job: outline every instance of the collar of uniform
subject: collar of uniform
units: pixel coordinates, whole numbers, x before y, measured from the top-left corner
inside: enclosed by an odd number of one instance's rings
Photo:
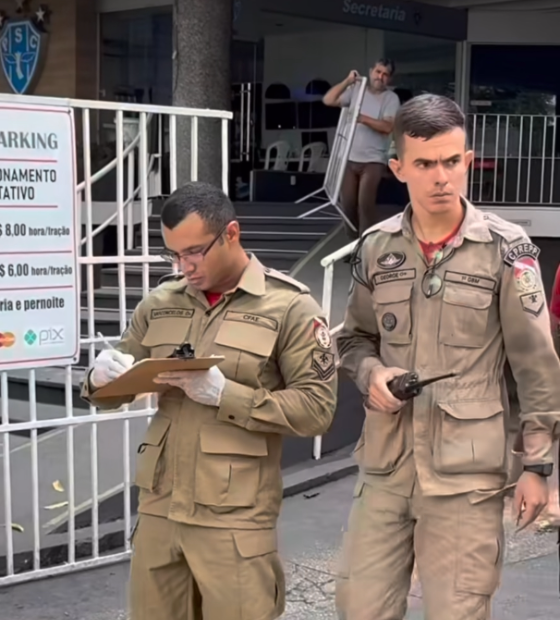
[[[493,241],[493,239],[483,213],[477,209],[466,199],[462,197],[462,202],[465,209],[465,216],[461,227],[458,232],[459,242],[464,238],[477,242],[487,243]]]
[[[381,222],[376,226],[372,227],[372,229],[378,230],[392,234],[401,232],[406,233],[407,227],[407,214],[410,218],[409,210],[411,205],[407,205],[404,211],[386,220]]]
[[[264,296],[266,292],[266,283],[264,267],[256,257],[252,254],[250,254],[250,261],[242,275],[242,276],[236,288],[240,288],[251,295],[258,296]]]
[[[241,289],[250,294],[256,296],[264,296],[266,292],[266,285],[264,267],[256,257],[251,254],[249,263],[244,271],[238,284],[231,292]],[[190,285],[187,285],[186,292],[192,297],[198,298],[202,301],[205,295]]]
[[[473,206],[467,199],[461,199],[465,212],[465,216],[456,238],[458,244],[460,244],[464,238],[477,242],[491,242],[493,238],[484,219],[484,214]],[[380,226],[380,230],[391,233],[395,233],[401,231],[404,236],[410,239],[414,236],[411,222],[412,210],[410,202],[404,210],[400,219],[396,218],[392,218],[388,220],[386,225]]]

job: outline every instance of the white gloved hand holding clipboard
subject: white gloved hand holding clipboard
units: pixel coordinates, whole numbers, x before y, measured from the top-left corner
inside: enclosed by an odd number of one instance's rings
[[[219,402],[225,381],[222,373],[215,366],[225,359],[221,357],[185,358],[161,358],[145,359],[135,363],[133,356],[117,351],[99,333],[99,336],[109,348],[101,352],[95,362],[90,381],[95,389],[95,399],[119,397],[166,391],[175,386],[182,388],[188,384],[193,396],[183,389],[192,399],[202,403],[201,397],[211,402],[213,407]],[[182,375],[196,373],[192,380],[186,381]],[[199,394],[204,390],[208,391],[203,397]],[[213,379],[221,375],[222,381]],[[208,382],[211,377],[212,387]],[[212,368],[212,375],[208,372]],[[166,378],[162,380],[162,373]],[[176,385],[178,381],[183,385]],[[202,404],[211,404],[206,401]]]

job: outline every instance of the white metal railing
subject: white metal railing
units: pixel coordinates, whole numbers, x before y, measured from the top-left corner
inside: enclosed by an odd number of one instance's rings
[[[475,155],[469,179],[468,194],[472,202],[487,204],[503,204],[560,205],[560,145],[558,133],[558,116],[489,114],[473,114],[468,116],[468,132]]]
[[[26,379],[29,392],[28,404],[10,399],[12,372],[0,372],[1,407],[0,442],[3,474],[0,481],[0,529],[5,533],[0,539],[0,558],[5,557],[5,566],[0,565],[0,586],[28,581],[121,561],[130,555],[131,508],[131,436],[141,424],[140,433],[154,410],[150,396],[115,413],[101,414],[92,406],[84,416],[73,408],[77,380],[83,374],[68,366],[58,371],[64,382],[64,407],[53,415],[37,398],[38,382],[53,380],[41,369],[22,371],[17,375],[18,380]],[[87,329],[81,334],[80,343],[87,350],[90,364],[94,360],[99,342],[95,303],[94,270],[95,265],[117,265],[119,285],[117,319],[120,334],[125,330],[129,316],[126,303],[126,265],[142,265],[142,291],[145,296],[150,290],[150,265],[161,262],[159,257],[150,255],[148,219],[149,213],[149,174],[152,169],[162,175],[161,151],[153,155],[148,152],[148,127],[151,119],[166,119],[168,123],[169,189],[175,190],[178,183],[177,123],[179,118],[190,118],[191,154],[190,179],[198,179],[198,139],[200,118],[220,119],[221,123],[221,177],[223,190],[228,192],[229,158],[228,148],[230,112],[173,107],[35,97],[11,96],[8,100],[12,103],[71,107],[83,132],[75,140],[83,145],[83,182],[76,187],[79,205],[84,202],[86,237],[78,249],[85,248],[85,254],[77,260],[86,269]],[[116,211],[103,226],[117,222],[117,252],[115,256],[95,256],[94,243],[92,185],[111,170],[116,170]],[[99,502],[111,489],[106,488],[116,481],[123,497],[124,552],[103,554],[99,536],[105,528],[99,522]],[[116,160],[92,175],[91,148],[100,114],[109,111],[116,115]],[[141,219],[141,254],[130,255],[132,227],[130,216],[137,196],[140,203]],[[44,566],[42,553],[51,538],[53,546],[67,545],[67,561],[62,565]],[[138,136],[128,147],[124,146],[123,117],[128,111],[138,115]],[[82,505],[91,508],[91,525],[80,533],[74,520]],[[57,445],[40,459],[40,449],[48,449],[58,436],[65,437],[64,445]],[[44,506],[50,493],[59,493],[60,502],[54,506]],[[22,409],[27,420],[11,421],[10,412]],[[77,545],[86,541],[91,544],[91,553],[77,553]],[[53,534],[54,524],[67,523],[67,534]],[[30,433],[29,440],[22,444],[14,433]],[[60,511],[56,518],[47,520],[48,510]],[[138,187],[133,186],[136,161],[138,165]],[[108,452],[106,445],[116,441],[115,450]],[[31,554],[30,559],[18,560],[20,553]],[[125,168],[129,174],[125,198]],[[54,485],[54,469],[61,482]],[[106,447],[100,460],[99,445]],[[47,429],[54,432],[40,434]]]
[[[353,241],[327,256],[322,259],[320,263],[324,270],[322,298],[322,311],[330,326],[332,312],[332,307],[334,279],[334,269],[337,262],[347,257],[352,253],[358,242]],[[318,460],[322,455],[322,437],[317,435],[314,439],[313,450],[313,457]],[[330,328],[331,336],[335,336],[342,329],[342,324]]]
[[[128,251],[133,248],[133,204],[140,191],[141,183],[134,187],[134,177],[136,169],[135,159],[140,147],[140,131],[124,149],[122,155],[127,167],[127,197],[123,205],[127,215],[127,224],[126,228],[127,238],[126,246]],[[117,168],[118,154],[115,158],[91,176],[91,186],[104,177]],[[116,220],[118,212],[116,211],[92,232],[92,238],[96,237]],[[83,203],[86,184],[85,180],[78,184],[76,190],[79,197],[79,205]],[[148,167],[148,177],[153,172],[156,161],[155,155],[150,155]],[[151,124],[154,115],[150,114],[147,117],[147,125]],[[116,124],[124,123],[122,112],[120,112],[121,120],[116,119]],[[88,239],[87,235],[80,241],[82,246],[86,244]],[[161,164],[161,144],[158,144],[159,148],[158,156]],[[125,139],[122,134],[122,138],[123,146]],[[124,130],[119,133],[124,134]],[[161,123],[158,128],[161,129]]]

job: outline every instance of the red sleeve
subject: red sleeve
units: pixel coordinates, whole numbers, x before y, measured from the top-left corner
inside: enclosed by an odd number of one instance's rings
[[[552,315],[558,319],[560,319],[560,265],[556,273],[554,285],[552,290],[550,310],[551,315]]]

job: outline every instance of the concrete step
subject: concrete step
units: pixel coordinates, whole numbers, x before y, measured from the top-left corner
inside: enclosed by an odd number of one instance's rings
[[[233,203],[237,216],[252,215],[283,215],[294,216],[305,213],[325,201],[314,200],[306,204],[263,202],[239,202]],[[152,214],[159,216],[163,205],[163,201],[154,200],[152,203]],[[334,210],[331,206],[328,210],[332,213]]]
[[[238,220],[243,227],[252,226],[260,221],[273,223],[280,227],[285,226],[291,226],[317,228],[325,225],[329,231],[341,218],[326,215],[319,213],[302,219],[298,217],[299,213],[261,213],[257,211],[250,211],[245,214],[237,217]],[[151,215],[148,219],[148,228],[160,230],[161,220],[159,215]]]
[[[125,269],[124,285],[128,291],[129,288],[135,289],[143,287],[143,275],[142,265],[134,264],[128,264]],[[172,273],[171,265],[166,263],[159,264],[151,264],[149,268],[149,288],[152,289],[157,287],[160,279],[165,275]],[[117,288],[122,284],[119,282],[118,267],[104,267],[101,272],[101,287]],[[138,255],[141,252],[137,251]]]
[[[305,234],[315,235],[322,234],[326,234],[338,225],[339,221],[332,218],[317,218],[301,220],[290,217],[247,217],[239,219],[242,233],[242,239],[252,240],[257,233],[285,233],[286,235]],[[148,234],[150,247],[162,245],[162,238],[159,218],[155,218],[149,225]],[[137,229],[134,240],[135,247],[140,248],[142,244],[142,231]]]
[[[104,287],[94,291],[94,306],[96,310],[114,309],[119,307],[119,295],[120,289],[117,287]],[[141,287],[128,287],[126,290],[126,306],[128,310],[134,310],[143,297],[143,291]],[[81,302],[82,308],[87,309],[88,305],[87,293],[83,292],[81,296]]]
[[[296,230],[290,232],[284,231],[253,231],[241,233],[241,242],[248,252],[254,252],[253,248],[258,247],[265,247],[271,251],[276,250],[303,251],[307,252],[326,235],[322,232],[303,232]]]
[[[36,369],[36,402],[65,407],[66,403],[65,388],[66,370],[62,368],[53,367]],[[19,400],[29,402],[29,372],[25,370],[20,371],[8,371],[8,393],[9,399]],[[86,409],[90,406],[80,398],[81,383],[84,377],[84,369],[73,367],[72,372],[72,401],[74,409]]]
[[[323,217],[301,219],[290,217],[267,217],[247,216],[239,219],[239,221],[242,232],[261,231],[274,231],[297,232],[320,232],[326,234],[340,223],[338,219]]]
[[[105,336],[113,337],[114,336],[120,336],[122,332],[120,325],[120,314],[117,306],[114,308],[109,307],[101,309],[95,308],[94,313],[94,328],[93,332],[95,337],[99,331]],[[83,338],[87,337],[89,333],[89,314],[87,309],[82,309],[80,319],[80,333]],[[132,314],[133,309],[128,309],[126,315],[128,323]]]
[[[308,250],[287,251],[275,250],[271,250],[264,248],[254,248],[253,252],[262,263],[266,266],[284,272],[288,272],[298,260],[307,254]],[[125,267],[125,279],[124,286],[128,289],[129,287],[136,288],[142,288],[143,284],[143,274],[142,265],[130,264]],[[107,267],[102,269],[101,276],[101,284],[102,288],[108,287],[117,288],[121,285],[117,267]],[[157,287],[158,283],[162,276],[171,273],[171,266],[163,263],[162,266],[150,264],[149,275],[149,285],[150,289]],[[133,250],[129,253],[137,255],[141,254],[140,250]],[[153,255],[157,255],[160,250],[154,248]]]
[[[315,201],[311,204],[277,203],[266,203],[238,202],[234,205],[236,212],[239,217],[250,215],[265,216],[279,216],[296,217],[307,212],[313,208],[320,205],[321,201]],[[335,213],[334,208],[330,207],[326,211],[330,213]],[[324,215],[325,211],[321,211],[318,215]]]
[[[263,247],[272,250],[301,250],[308,251],[325,236],[325,232],[302,232],[297,229],[291,232],[285,231],[277,231],[273,229],[265,231],[242,231],[241,237],[241,241],[246,251],[253,252],[255,247]],[[155,231],[150,230],[149,241],[150,254],[155,255],[163,251],[164,245],[163,238],[159,230]],[[126,253],[138,255],[141,254],[141,239],[139,238],[136,243],[136,251],[133,250]]]

